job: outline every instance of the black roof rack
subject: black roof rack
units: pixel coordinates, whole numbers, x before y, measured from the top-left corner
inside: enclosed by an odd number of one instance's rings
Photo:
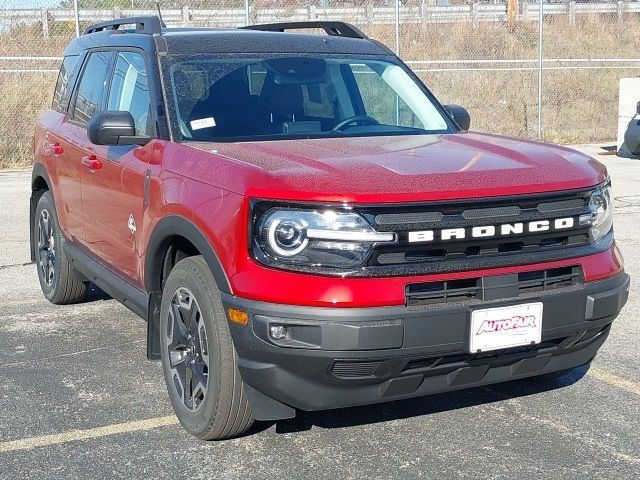
[[[136,25],[136,33],[151,34],[159,34],[166,25],[162,22],[158,16],[141,16],[139,17],[133,17],[117,19],[107,21],[94,24],[85,29],[83,35],[85,35],[101,31],[110,30],[118,30],[121,25]]]
[[[297,22],[289,22],[254,25],[245,26],[239,28],[246,29],[266,31],[284,32],[285,30],[300,29],[323,29],[328,35],[362,39],[368,38],[364,33],[354,26],[348,23],[339,21],[301,21]]]

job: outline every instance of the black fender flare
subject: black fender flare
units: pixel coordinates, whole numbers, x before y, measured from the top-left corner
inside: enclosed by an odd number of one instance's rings
[[[36,261],[34,222],[35,214],[39,198],[40,197],[34,194],[35,189],[38,178],[42,178],[46,184],[48,190],[53,197],[52,183],[44,165],[40,163],[35,163],[33,167],[31,179],[31,191],[29,207],[30,211],[29,219],[30,219],[29,235],[30,247],[30,254],[32,263]],[[54,199],[54,208],[55,206],[55,197]]]
[[[212,272],[217,285],[221,292],[231,294],[232,290],[227,276],[221,264],[218,256],[209,242],[201,231],[190,221],[184,217],[175,215],[171,215],[160,220],[151,233],[147,246],[145,257],[145,288],[150,293],[153,289],[152,280],[155,273],[153,270],[155,257],[161,246],[168,238],[178,235],[183,237],[191,242],[197,249],[204,258]]]

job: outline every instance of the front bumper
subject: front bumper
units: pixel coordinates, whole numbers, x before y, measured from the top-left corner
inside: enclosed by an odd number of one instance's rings
[[[272,420],[294,416],[296,409],[312,411],[382,402],[490,384],[577,367],[590,361],[607,338],[611,324],[628,299],[629,277],[623,272],[607,279],[519,297],[501,298],[469,304],[454,303],[416,307],[342,308],[299,307],[258,302],[223,294],[224,307],[233,307],[250,313],[250,323],[246,326],[230,323],[240,369],[255,416],[258,420]],[[470,314],[473,309],[537,301],[543,302],[542,342],[536,345],[474,354],[465,351]],[[272,340],[268,333],[271,324],[287,326],[287,339]]]

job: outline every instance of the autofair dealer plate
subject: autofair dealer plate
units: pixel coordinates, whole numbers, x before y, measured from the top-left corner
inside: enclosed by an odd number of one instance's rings
[[[541,302],[533,303],[475,310],[471,314],[471,325],[469,339],[469,351],[472,353],[495,350],[525,345],[541,343],[543,305]]]

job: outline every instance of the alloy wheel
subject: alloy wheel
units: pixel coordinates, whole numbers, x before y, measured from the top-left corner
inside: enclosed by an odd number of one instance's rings
[[[38,220],[38,245],[39,259],[38,264],[43,281],[48,286],[52,286],[55,276],[56,261],[55,240],[55,231],[51,215],[47,209],[43,209]]]
[[[181,399],[185,408],[192,412],[197,411],[202,405],[206,397],[209,378],[209,356],[206,327],[197,301],[190,290],[184,287],[180,287],[174,293],[168,313],[168,317],[166,335],[171,375],[176,394]]]

